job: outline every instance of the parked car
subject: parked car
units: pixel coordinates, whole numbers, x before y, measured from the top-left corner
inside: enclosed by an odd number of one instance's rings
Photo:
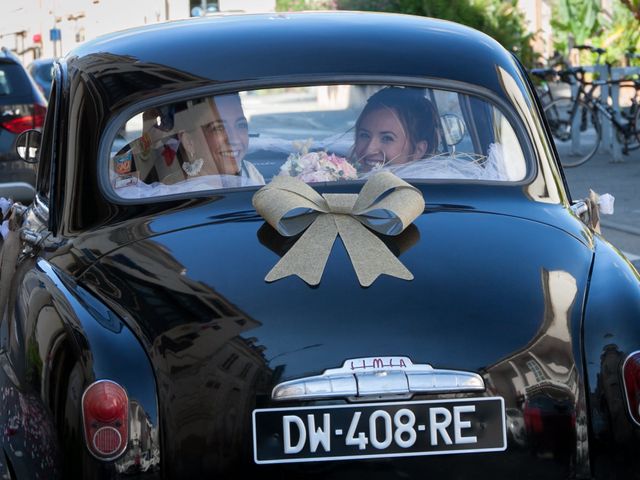
[[[486,35],[454,23],[403,15],[333,12],[234,16],[173,22],[117,33],[84,44],[61,60],[55,74],[42,138],[23,138],[25,155],[39,158],[37,194],[32,206],[12,205],[0,258],[0,396],[0,476],[15,478],[332,478],[633,478],[638,470],[640,379],[640,277],[626,258],[597,232],[597,202],[572,200],[549,132],[526,73],[515,57]]]
[[[49,97],[52,82],[55,59],[51,58],[43,58],[35,60],[27,66],[27,70],[46,99]]]
[[[0,184],[0,196],[10,197],[21,202],[29,202],[34,196],[36,170],[34,165],[23,162],[15,153],[15,141],[19,133],[29,129],[41,129],[46,111],[46,101],[15,54],[3,47],[0,50]]]

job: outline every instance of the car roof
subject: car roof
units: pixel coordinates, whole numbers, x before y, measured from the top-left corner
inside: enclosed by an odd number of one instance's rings
[[[32,61],[27,67],[29,69],[36,67],[38,67],[44,65],[53,65],[56,59],[54,58],[40,58]]]
[[[54,213],[53,227],[71,231],[102,222],[115,221],[114,208],[126,215],[128,206],[118,206],[106,200],[99,184],[103,162],[85,162],[85,158],[104,158],[117,131],[127,119],[150,107],[192,97],[258,88],[292,85],[340,83],[425,85],[456,90],[460,87],[503,104],[502,110],[524,125],[538,144],[537,151],[546,158],[550,151],[540,136],[539,118],[530,111],[533,105],[525,74],[515,58],[497,42],[481,32],[452,22],[408,15],[335,11],[217,16],[164,23],[113,33],[82,44],[61,60],[62,97],[71,102],[66,141],[75,148],[74,155],[60,156],[58,169],[61,186],[56,195],[64,197],[64,192],[75,192],[64,209]],[[529,197],[557,203],[564,194],[556,189],[559,181],[552,178],[555,170],[535,169],[538,175],[546,171],[544,180],[531,182],[533,191],[526,191]],[[89,203],[77,191],[94,196]],[[63,178],[63,172],[75,169],[76,173]],[[89,211],[82,206],[89,204],[97,206]]]
[[[0,104],[7,105],[25,103],[36,103],[42,105],[46,105],[46,100],[42,95],[32,78],[16,54],[5,47],[0,47],[0,65],[4,65],[5,74],[9,76],[9,91],[3,91],[0,100]]]
[[[1,47],[0,50],[0,62],[7,63],[17,63],[21,65],[22,65],[20,60],[15,53],[14,53],[5,47]]]
[[[181,88],[201,83],[243,81],[273,77],[284,78],[325,75],[344,76],[371,76],[434,77],[473,83],[503,95],[503,90],[496,66],[518,77],[518,68],[511,54],[490,37],[473,29],[452,22],[408,15],[354,12],[306,12],[302,13],[240,15],[210,17],[165,23],[114,33],[85,43],[67,56],[68,65],[91,74],[92,79],[109,84],[108,74],[116,71],[132,73],[144,71],[155,79],[149,87],[157,92],[164,86],[175,87],[175,81],[181,81]]]

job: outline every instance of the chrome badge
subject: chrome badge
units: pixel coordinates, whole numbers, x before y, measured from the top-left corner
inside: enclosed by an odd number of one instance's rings
[[[472,372],[452,370],[434,369],[430,364],[415,364],[406,356],[384,356],[349,359],[339,368],[325,370],[321,375],[306,377],[281,383],[272,390],[273,400],[303,400],[337,398],[348,398],[353,401],[369,401],[373,399],[398,399],[411,398],[414,394],[435,393],[456,393],[486,390],[482,376]]]

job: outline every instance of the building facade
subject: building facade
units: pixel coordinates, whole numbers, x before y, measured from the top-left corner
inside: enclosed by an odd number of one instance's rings
[[[18,2],[0,2],[0,45],[16,52],[26,65],[35,58],[59,57],[65,54],[83,42],[107,33],[144,25],[220,12],[275,12],[275,0],[79,0],[22,0]]]
[[[541,58],[547,59],[553,57],[553,46],[551,22],[553,0],[520,0],[518,4],[525,16],[529,32],[535,33],[535,37],[533,47],[535,52],[539,54]]]

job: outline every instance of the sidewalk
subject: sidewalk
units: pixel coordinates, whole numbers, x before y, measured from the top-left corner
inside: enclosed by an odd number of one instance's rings
[[[628,156],[623,156],[623,162],[614,163],[610,162],[612,155],[601,145],[597,154],[583,166],[564,169],[571,195],[574,200],[585,198],[588,194],[590,188],[600,194],[609,193],[615,197],[615,211],[613,215],[601,217],[602,230],[604,237],[617,247],[624,251],[627,256],[636,266],[640,266],[640,151],[631,152]]]

